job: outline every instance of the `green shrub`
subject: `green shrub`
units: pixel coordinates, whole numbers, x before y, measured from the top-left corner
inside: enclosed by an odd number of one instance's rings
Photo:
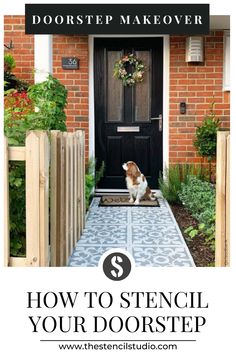
[[[193,175],[198,176],[196,177],[202,180],[207,179],[207,174],[206,170],[199,165],[189,164],[179,164],[175,165],[171,165],[168,169],[165,169],[165,173],[163,177],[161,174],[158,180],[159,187],[164,197],[168,202],[173,203],[180,203],[179,194],[181,187],[182,183],[186,183],[188,176]]]
[[[10,54],[5,54],[4,57],[4,72],[10,72],[14,69],[16,65],[14,57]]]
[[[95,188],[97,184],[104,174],[105,165],[103,161],[102,164],[100,168],[96,171],[95,170],[96,162],[94,159],[90,159],[86,170],[85,181],[85,189],[86,207],[87,211]]]
[[[173,203],[178,203],[180,202],[178,194],[181,188],[181,178],[180,169],[179,165],[174,165],[169,167],[169,169],[165,168],[165,176],[160,175],[158,180],[159,186],[164,198],[170,202]]]
[[[179,197],[184,206],[199,223],[197,230],[192,227],[189,228],[185,231],[191,236],[189,237],[194,237],[201,232],[206,236],[206,242],[210,244],[211,248],[214,249],[215,231],[215,187],[211,184],[205,181],[200,180],[194,176],[189,176],[187,183],[183,183],[181,187],[181,191],[179,193]]]
[[[210,161],[216,156],[217,131],[218,131],[220,124],[220,122],[218,118],[217,120],[213,111],[211,111],[209,115],[205,117],[205,118],[201,126],[198,126],[196,130],[196,140],[194,141],[194,145],[196,148],[200,156],[205,157]]]
[[[19,92],[26,91],[29,85],[29,84],[22,80],[17,78],[12,72],[16,65],[15,60],[13,56],[9,54],[5,54],[4,57],[4,85],[6,90],[12,89],[16,89]]]
[[[9,199],[10,221],[10,252],[12,256],[18,256],[25,255],[25,233],[26,227],[25,204],[25,161],[11,161],[9,164]]]
[[[67,91],[64,85],[63,85],[55,78],[49,74],[47,80],[33,85],[28,88],[28,96],[32,101],[37,110],[29,116],[31,126],[31,130],[39,129],[42,130],[55,130],[66,131],[66,115],[64,110],[67,103]]]
[[[4,124],[4,132],[8,139],[9,145],[21,146],[25,144],[25,138],[27,130],[48,130],[55,129],[64,131],[66,128],[65,122],[66,118],[64,110],[66,103],[67,92],[64,86],[56,79],[49,75],[48,80],[42,83],[32,85],[29,89],[28,95],[24,92],[19,93],[15,90],[5,91]],[[25,164],[18,162],[12,162],[9,167],[9,179],[10,211],[10,251],[12,255],[17,256],[25,255],[25,234],[26,230],[25,225]],[[34,106],[37,106],[39,110],[34,113]]]

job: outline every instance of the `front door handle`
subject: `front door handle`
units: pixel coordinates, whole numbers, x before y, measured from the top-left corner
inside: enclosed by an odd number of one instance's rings
[[[151,117],[151,121],[155,121],[155,120],[159,121],[159,131],[162,131],[162,121],[163,119],[162,114],[158,114],[160,115],[157,117]]]

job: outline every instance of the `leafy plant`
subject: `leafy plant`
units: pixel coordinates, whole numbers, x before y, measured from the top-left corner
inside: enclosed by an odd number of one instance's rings
[[[9,165],[9,194],[10,226],[10,251],[12,256],[18,256],[25,255],[25,231],[26,227],[25,208],[25,161],[11,161]]]
[[[215,114],[212,109],[210,113],[208,116],[206,116],[201,126],[198,126],[196,132],[196,140],[194,141],[194,145],[197,149],[198,152],[200,156],[205,157],[210,161],[216,156],[216,144],[217,132],[219,128],[220,124],[220,120],[215,118]]]
[[[31,123],[31,129],[52,130],[57,129],[62,131],[66,131],[66,115],[64,110],[67,103],[67,91],[65,87],[55,78],[49,74],[47,80],[43,82],[39,83],[33,85],[28,88],[28,96],[32,101],[35,107],[37,107],[36,111],[32,113],[29,117]]]
[[[105,165],[104,162],[102,162],[101,167],[97,170],[95,171],[96,162],[94,159],[90,159],[87,168],[85,178],[85,189],[86,205],[86,209],[88,210],[92,195],[93,195],[94,188],[95,188],[97,184],[104,174]]]
[[[25,212],[25,161],[11,161],[9,164],[9,201],[10,223],[10,254],[13,256],[24,256],[26,251],[25,238],[26,223]],[[8,144],[17,146],[24,145],[26,131],[29,129],[29,123],[27,119],[27,114],[32,111],[33,107],[25,92],[19,92],[15,89],[7,89],[8,85],[4,85],[4,129],[4,133],[8,138]]]
[[[5,54],[4,57],[4,72],[10,72],[14,69],[16,65],[14,57],[10,54]]]
[[[172,203],[180,203],[179,194],[181,189],[182,183],[186,183],[188,176],[193,175],[202,180],[206,179],[206,170],[199,165],[189,164],[179,164],[175,165],[170,165],[170,167],[165,169],[164,177],[161,174],[158,180],[160,189],[165,199]]]
[[[34,85],[29,89],[29,95],[25,92],[19,92],[15,90],[9,90],[5,91],[4,124],[4,132],[8,139],[8,144],[17,146],[25,144],[26,131],[36,129],[51,130],[49,129],[66,130],[65,122],[66,118],[64,111],[66,102],[67,92],[63,85],[60,84],[59,81],[50,76],[48,82]],[[11,254],[17,256],[25,254],[25,164],[20,162],[12,162],[9,167],[10,207],[10,238]],[[35,105],[39,108],[39,112],[34,112]]]
[[[33,106],[26,93],[27,92],[18,92],[15,90],[8,90],[8,94],[4,98],[4,134],[8,137],[8,141],[9,145],[24,145],[26,131],[30,129],[30,123],[28,118],[28,114],[33,111]]]
[[[160,175],[158,180],[159,184],[159,187],[165,199],[172,203],[178,203],[180,202],[178,194],[181,188],[181,179],[180,166],[178,165],[173,165],[169,167],[169,169],[165,168],[165,176]]]
[[[208,182],[200,180],[194,176],[189,176],[186,184],[182,183],[181,190],[179,193],[179,197],[181,201],[185,207],[199,223],[198,228],[190,227],[184,231],[191,237],[194,237],[200,233],[200,232],[204,234],[206,238],[206,242],[214,249],[215,239],[215,187]]]
[[[28,89],[29,84],[24,81],[17,78],[12,72],[16,65],[15,60],[12,55],[8,54],[5,54],[4,57],[4,76],[5,88],[6,90],[13,89],[17,89],[18,92],[24,91]]]
[[[6,89],[15,89],[19,92],[25,91],[28,89],[29,85],[29,84],[24,81],[17,78],[13,73],[9,72],[4,72],[4,80],[6,83]]]
[[[215,158],[216,154],[217,136],[217,131],[219,130],[220,124],[220,120],[215,117],[214,108],[214,101],[211,106],[209,115],[205,116],[205,118],[201,126],[198,126],[196,130],[196,138],[193,144],[197,150],[199,155],[207,158],[209,165],[209,181],[211,181],[212,167],[211,163],[214,158]]]

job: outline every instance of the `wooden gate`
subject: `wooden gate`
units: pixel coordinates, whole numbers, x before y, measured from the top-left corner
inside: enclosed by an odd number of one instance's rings
[[[84,131],[79,131],[72,133],[63,133],[56,131],[51,132],[50,138],[47,133],[42,131],[30,131],[26,138],[26,143],[24,147],[8,147],[8,138],[5,138],[4,161],[5,166],[4,173],[4,211],[5,215],[4,244],[4,266],[66,266],[70,255],[84,227],[85,213],[85,192],[84,141]],[[25,161],[26,177],[25,183],[26,191],[26,257],[14,257],[10,256],[10,231],[9,208],[9,161]],[[50,200],[50,213],[49,210],[49,198]]]
[[[230,136],[229,132],[218,131],[217,136],[217,156],[216,179],[216,241],[215,262],[216,266],[230,266]]]
[[[74,133],[64,133],[57,131],[51,131],[51,163],[50,167],[51,171],[51,191],[50,195],[51,201],[51,224],[50,228],[51,246],[51,266],[66,266],[70,255],[81,234],[84,227],[85,219],[85,183],[84,131],[78,131]]]

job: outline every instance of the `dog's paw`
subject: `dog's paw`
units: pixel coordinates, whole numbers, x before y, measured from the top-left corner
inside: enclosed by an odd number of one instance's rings
[[[135,200],[134,204],[137,205],[139,204],[139,200],[137,198],[136,201]]]
[[[135,200],[131,197],[129,200],[129,203],[133,203],[134,201]]]

